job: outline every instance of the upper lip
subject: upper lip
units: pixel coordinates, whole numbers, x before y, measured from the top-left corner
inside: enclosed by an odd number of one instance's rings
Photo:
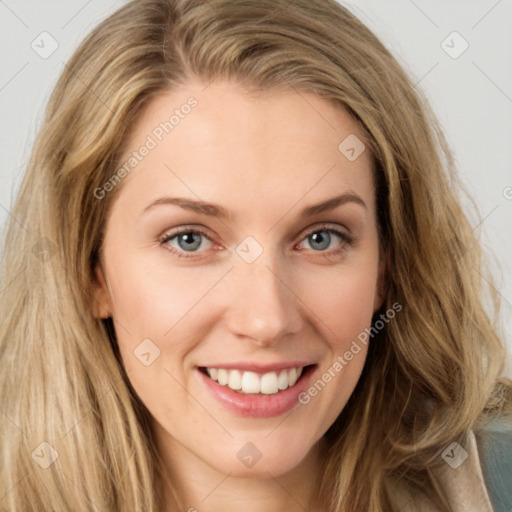
[[[274,371],[279,371],[285,369],[305,367],[317,363],[310,361],[290,361],[286,362],[279,362],[267,364],[260,364],[245,362],[221,363],[209,364],[202,367],[205,368],[212,368],[232,370],[251,371],[257,373],[266,373]]]

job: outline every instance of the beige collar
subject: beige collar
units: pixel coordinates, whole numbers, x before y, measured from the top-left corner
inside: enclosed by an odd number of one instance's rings
[[[494,512],[484,483],[475,435],[470,431],[463,448],[458,445],[448,447],[443,453],[446,464],[439,470],[438,475],[454,512],[466,512],[470,510],[474,512]],[[423,498],[415,497],[405,490],[393,487],[393,496],[401,512],[436,512],[432,505]],[[468,457],[464,460],[466,452]]]

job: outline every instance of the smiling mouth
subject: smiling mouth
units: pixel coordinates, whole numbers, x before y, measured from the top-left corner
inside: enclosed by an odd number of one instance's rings
[[[296,384],[299,380],[313,365],[301,367],[295,367],[264,373],[259,373],[234,369],[212,368],[201,368],[200,370],[212,380],[223,386],[227,387],[242,394],[254,394],[273,395],[292,387]]]

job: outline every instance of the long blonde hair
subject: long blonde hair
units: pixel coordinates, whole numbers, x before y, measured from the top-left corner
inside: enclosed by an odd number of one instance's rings
[[[428,108],[406,74],[376,37],[347,10],[332,0],[138,0],[121,8],[89,34],[66,66],[52,96],[6,233],[0,303],[1,423],[1,507],[14,511],[163,510],[159,465],[146,410],[132,390],[117,353],[113,324],[96,319],[92,313],[92,288],[104,223],[114,192],[99,200],[94,194],[116,171],[122,148],[143,106],[161,91],[173,89],[195,75],[207,83],[217,77],[229,78],[256,90],[290,89],[309,91],[348,110],[366,135],[374,159],[381,247],[389,253],[386,308],[398,301],[404,309],[371,341],[366,367],[347,407],[326,434],[330,441],[320,493],[329,511],[395,511],[385,483],[397,478],[430,495],[441,510],[449,510],[435,475],[441,449],[476,425],[491,402],[499,409],[496,397],[505,351],[482,304],[480,249],[455,192],[459,186],[443,136]]]

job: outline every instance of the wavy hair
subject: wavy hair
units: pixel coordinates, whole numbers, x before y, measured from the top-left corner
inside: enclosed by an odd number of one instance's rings
[[[142,109],[156,94],[184,85],[193,76],[208,82],[222,76],[256,90],[305,90],[347,110],[365,133],[374,162],[381,248],[389,255],[385,310],[398,301],[404,308],[372,341],[363,374],[347,406],[326,435],[330,441],[321,482],[321,496],[329,511],[389,512],[396,509],[387,483],[399,480],[428,495],[441,510],[450,510],[436,475],[442,449],[474,428],[487,410],[504,408],[498,393],[511,393],[507,383],[500,383],[505,351],[495,329],[496,318],[483,307],[480,246],[459,203],[460,184],[440,128],[412,81],[375,35],[345,8],[332,0],[142,0],[129,2],[93,30],[66,65],[52,95],[7,229],[2,265],[0,347],[1,431],[0,505],[12,511],[44,510],[85,512],[93,509],[155,511],[163,509],[159,461],[145,408],[131,388],[117,352],[112,321],[100,321],[92,315],[93,287],[104,225],[114,193],[99,201],[93,193],[114,174],[127,138]]]

